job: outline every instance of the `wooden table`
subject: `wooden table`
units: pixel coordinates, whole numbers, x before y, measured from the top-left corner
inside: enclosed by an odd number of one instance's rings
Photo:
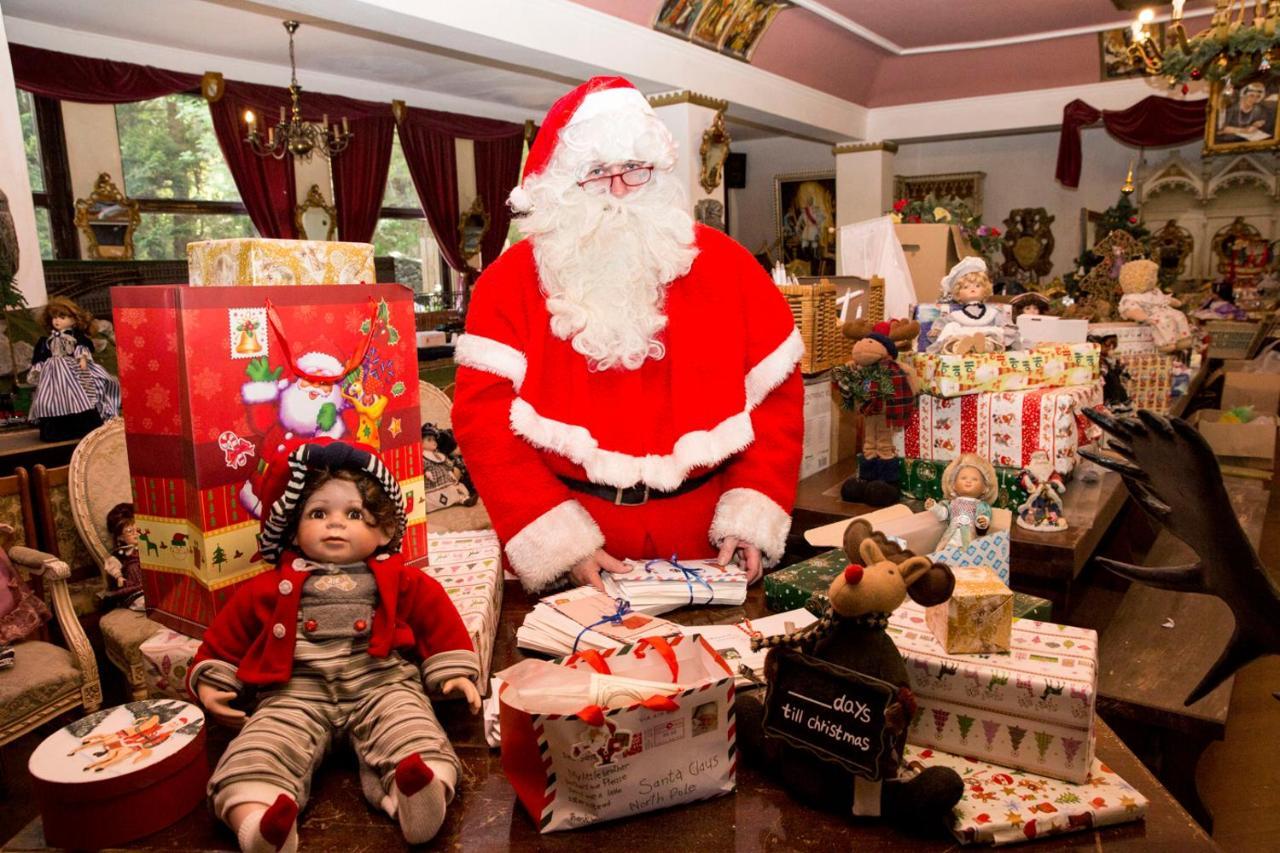
[[[437,710],[464,764],[463,783],[434,847],[467,850],[695,850],[701,852],[757,850],[828,850],[853,846],[862,851],[912,850],[931,851],[956,850],[956,842],[941,828],[905,836],[878,822],[855,823],[840,816],[811,810],[791,800],[784,790],[754,767],[740,765],[737,794],[582,829],[541,836],[521,808],[502,772],[499,752],[486,747],[479,718],[470,716],[457,702],[440,703]],[[1024,848],[1030,852],[1080,849],[1210,851],[1219,849],[1104,723],[1099,721],[1097,756],[1151,800],[1147,820],[1098,830],[1050,837]],[[353,755],[344,750],[329,758],[315,777],[312,801],[300,824],[300,850],[395,850],[404,847],[397,826],[382,813],[370,810],[361,795]],[[131,846],[130,850],[236,850],[235,838],[201,807],[178,823]],[[522,657],[515,646],[515,632],[532,602],[512,581],[506,587],[493,669],[499,671]],[[686,624],[735,621],[765,612],[762,588],[756,585],[743,608],[696,608],[673,616]],[[38,817],[3,846],[8,851],[46,850]],[[209,761],[215,761],[231,735],[216,725],[210,732]]]
[[[21,466],[29,469],[36,464],[44,464],[47,468],[68,464],[72,454],[80,439],[72,439],[54,442],[40,441],[38,428],[30,427],[21,429],[0,431],[0,475],[11,475],[15,468]]]

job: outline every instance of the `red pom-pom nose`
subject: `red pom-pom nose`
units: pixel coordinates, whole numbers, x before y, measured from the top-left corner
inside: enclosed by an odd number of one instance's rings
[[[862,579],[864,573],[864,569],[861,565],[849,564],[844,571],[844,577],[847,584],[852,585],[857,585]]]

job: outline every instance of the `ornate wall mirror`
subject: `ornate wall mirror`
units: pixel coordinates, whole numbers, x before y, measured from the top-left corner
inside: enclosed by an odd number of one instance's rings
[[[87,239],[89,259],[132,259],[134,254],[133,234],[140,221],[138,203],[125,197],[112,181],[109,174],[104,172],[98,176],[93,191],[88,198],[76,200],[75,223]]]
[[[317,184],[312,184],[309,190],[305,202],[296,206],[294,217],[299,239],[318,241],[327,241],[336,239],[336,209],[327,203]]]
[[[731,138],[724,125],[724,110],[719,110],[716,114],[711,124],[703,134],[700,150],[700,160],[701,166],[700,183],[705,192],[711,193],[720,185],[723,167],[729,153]]]
[[[482,241],[489,227],[489,216],[485,211],[482,201],[477,197],[473,202],[469,210],[465,211],[460,218],[459,229],[460,240],[459,247],[464,260],[468,261],[480,253]]]

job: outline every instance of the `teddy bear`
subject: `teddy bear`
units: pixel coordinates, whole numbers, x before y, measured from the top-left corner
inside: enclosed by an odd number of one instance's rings
[[[1188,349],[1192,343],[1192,333],[1186,316],[1178,308],[1182,303],[1161,290],[1158,285],[1159,266],[1154,262],[1143,258],[1126,262],[1120,269],[1119,284],[1123,294],[1119,302],[1118,311],[1123,319],[1147,324],[1151,327],[1155,345],[1162,353]]]
[[[908,596],[924,606],[940,604],[950,598],[956,580],[948,566],[895,545],[863,519],[855,519],[845,531],[844,550],[851,563],[829,584],[827,609],[822,617],[802,630],[777,636],[752,638],[753,648],[769,647],[765,673],[776,672],[781,651],[795,649],[810,657],[887,683],[897,689],[885,715],[884,749],[880,755],[881,782],[874,782],[764,730],[766,699],[758,691],[740,691],[736,704],[743,760],[760,762],[795,798],[807,804],[860,817],[881,817],[898,826],[913,829],[943,820],[963,795],[963,780],[953,769],[940,766],[921,769],[904,765],[903,754],[907,730],[916,708],[902,656],[886,631],[888,617]]]

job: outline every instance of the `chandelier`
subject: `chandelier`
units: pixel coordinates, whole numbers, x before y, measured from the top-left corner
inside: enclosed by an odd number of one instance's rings
[[[1256,73],[1268,71],[1274,60],[1280,60],[1280,39],[1277,35],[1277,25],[1280,21],[1280,0],[1216,0],[1209,28],[1189,38],[1183,26],[1183,8],[1186,0],[1172,0],[1172,15],[1164,45],[1153,38],[1150,26],[1156,17],[1153,10],[1144,8],[1132,26],[1132,42],[1129,47],[1130,57],[1150,75],[1164,76],[1172,86],[1181,81],[1185,93],[1187,81],[1225,81],[1224,87],[1228,95],[1233,85]],[[1252,20],[1247,20],[1251,6]]]
[[[330,125],[328,115],[324,114],[320,126],[302,121],[300,99],[302,90],[297,81],[293,37],[299,26],[299,21],[290,20],[282,23],[289,35],[289,54],[291,69],[291,82],[289,88],[291,104],[287,116],[285,107],[281,106],[279,123],[267,128],[265,139],[259,128],[257,117],[252,110],[245,110],[244,117],[247,130],[245,141],[258,156],[281,159],[288,154],[308,162],[316,152],[328,159],[334,157],[346,149],[353,135],[349,130],[347,118],[342,116],[341,125]]]

